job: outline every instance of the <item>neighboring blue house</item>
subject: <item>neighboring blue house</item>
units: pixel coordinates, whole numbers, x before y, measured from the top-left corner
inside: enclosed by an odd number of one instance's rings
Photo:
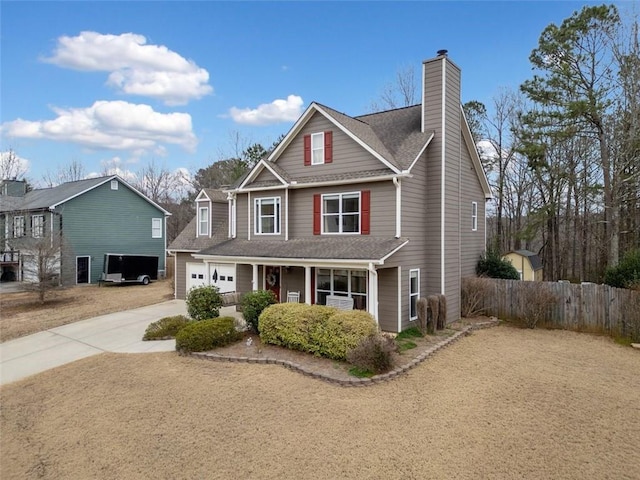
[[[37,246],[46,245],[46,239],[50,239],[51,245],[59,239],[62,246],[56,260],[60,284],[69,285],[98,282],[102,275],[104,254],[111,253],[157,255],[159,259],[159,276],[164,277],[166,266],[166,217],[171,214],[116,175],[102,177],[64,183],[56,187],[27,191],[27,183],[13,180],[1,180],[0,186],[0,265],[2,280],[33,280],[34,263],[37,256],[34,252]]]

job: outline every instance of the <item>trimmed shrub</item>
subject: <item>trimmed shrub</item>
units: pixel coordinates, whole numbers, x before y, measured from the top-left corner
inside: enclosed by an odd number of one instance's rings
[[[438,323],[439,312],[440,304],[438,295],[431,295],[427,297],[428,306],[427,315],[427,334],[434,334],[436,330]]]
[[[360,310],[340,310],[329,317],[327,321],[313,322],[309,331],[309,340],[312,347],[310,351],[315,354],[324,357],[345,361],[348,351],[356,347],[362,338],[375,334],[377,330],[375,319],[367,312]]]
[[[262,313],[259,319],[260,338],[264,342],[339,360],[344,360],[348,351],[354,348],[362,338],[377,332],[377,327],[373,318],[369,313],[358,310],[343,311],[330,307],[319,305],[310,305],[294,303],[285,303],[268,306]]]
[[[234,317],[220,317],[218,318],[208,319],[195,322],[191,322],[179,331],[176,335],[176,350],[184,352],[200,352],[210,350],[216,347],[224,346],[236,342],[242,338],[242,333],[235,330]]]
[[[519,272],[515,268],[509,261],[503,260],[499,252],[494,249],[489,249],[480,258],[476,266],[476,274],[479,276],[483,276],[492,278],[520,280]]]
[[[187,310],[189,315],[192,319],[197,321],[219,317],[219,309],[223,304],[222,297],[217,287],[209,285],[209,286],[194,287],[188,291],[186,299]]]
[[[428,303],[426,298],[419,298],[416,305],[417,309],[418,318],[420,331],[424,335],[428,333],[433,333],[429,331],[428,324]]]
[[[242,298],[241,306],[244,319],[251,330],[256,333],[259,333],[258,324],[260,315],[264,309],[270,305],[277,303],[277,299],[274,293],[270,290],[260,290],[251,292],[245,294]]]
[[[604,283],[614,287],[621,288],[636,289],[640,290],[640,249],[628,252],[616,266],[608,268],[605,273]]]
[[[442,294],[438,294],[438,299],[439,303],[438,316],[436,327],[439,330],[446,328],[447,322],[447,303],[446,296]]]
[[[361,370],[379,374],[390,371],[393,367],[393,354],[397,352],[398,348],[393,338],[380,334],[374,334],[361,339],[356,347],[350,350],[347,354],[347,361]]]
[[[169,337],[175,337],[179,330],[186,326],[190,322],[184,315],[178,315],[176,316],[165,317],[157,321],[150,323],[143,336],[143,340],[154,340]]]
[[[491,281],[486,278],[478,277],[462,277],[461,298],[461,316],[467,318],[485,314],[484,302],[484,298],[490,295],[492,291],[492,286]]]

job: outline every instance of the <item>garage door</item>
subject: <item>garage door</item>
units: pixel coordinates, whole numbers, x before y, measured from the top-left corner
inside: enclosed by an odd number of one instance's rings
[[[209,264],[187,263],[187,291],[191,288],[204,285],[213,285],[218,287],[221,293],[235,292],[235,264]]]

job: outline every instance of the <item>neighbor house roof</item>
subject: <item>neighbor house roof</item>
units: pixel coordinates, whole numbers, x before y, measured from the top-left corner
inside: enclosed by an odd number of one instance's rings
[[[0,196],[0,212],[21,210],[25,211],[32,210],[39,210],[53,208],[108,182],[115,179],[122,183],[147,201],[169,216],[169,212],[154,202],[129,184],[117,175],[93,178],[64,183],[54,187],[33,190],[28,192],[22,197],[12,197]]]
[[[260,241],[258,253],[255,241],[240,239],[231,239],[202,250],[199,254],[204,255],[239,258],[251,258],[256,257],[307,260],[331,260],[335,259],[380,262],[395,252],[406,244],[409,240],[401,238],[384,238],[353,236],[337,238],[326,238],[312,237],[291,239],[287,241],[269,240]]]
[[[525,249],[513,251],[509,253],[514,253],[524,257],[528,258],[531,264],[532,270],[538,270],[542,268],[542,263],[541,259],[539,255],[535,253]]]

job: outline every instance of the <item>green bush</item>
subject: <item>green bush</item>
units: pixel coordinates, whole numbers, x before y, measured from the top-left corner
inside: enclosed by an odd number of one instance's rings
[[[397,346],[393,338],[380,334],[374,334],[361,339],[357,346],[349,351],[346,357],[347,361],[359,369],[359,371],[370,372],[377,374],[385,373],[393,368],[393,355],[397,350]]]
[[[242,333],[237,331],[234,324],[236,320],[232,317],[220,317],[218,318],[208,319],[195,322],[191,322],[179,331],[176,335],[176,350],[186,352],[200,352],[210,350],[216,347],[224,346],[236,342],[242,338]]]
[[[605,273],[604,283],[617,288],[633,288],[640,289],[640,249],[628,252],[616,266],[608,268]]]
[[[288,303],[272,305],[265,309],[259,319],[260,338],[264,342],[329,358],[340,360],[344,360],[348,351],[356,347],[359,341],[364,337],[374,334],[377,330],[376,322],[371,315],[366,312],[358,310],[342,311],[327,306]]]
[[[241,304],[243,317],[250,329],[256,333],[259,333],[258,326],[259,317],[263,310],[270,305],[277,303],[277,299],[274,293],[269,290],[259,290],[247,293],[243,296]]]
[[[519,280],[520,278],[518,271],[515,268],[509,261],[503,260],[499,252],[494,249],[489,249],[480,258],[476,266],[476,274],[479,276],[502,279],[508,279]]]
[[[163,318],[150,324],[149,325],[144,333],[143,340],[153,340],[168,337],[175,337],[179,330],[188,324],[189,320],[183,315],[178,315]]]
[[[186,300],[187,310],[190,317],[194,320],[201,320],[215,318],[219,316],[219,309],[223,304],[222,297],[217,287],[213,286],[202,286],[191,288],[187,294]]]

